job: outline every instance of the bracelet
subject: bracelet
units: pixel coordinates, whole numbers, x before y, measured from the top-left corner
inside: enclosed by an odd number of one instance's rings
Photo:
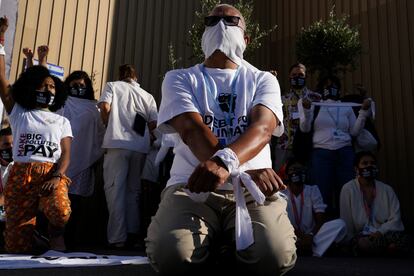
[[[65,175],[61,173],[54,173],[53,175],[52,173],[52,178],[56,178],[56,177],[61,179],[65,177]]]
[[[217,151],[213,156],[213,157],[217,157],[221,159],[221,160],[227,168],[230,174],[234,171],[237,170],[240,164],[239,160],[237,156],[233,150],[227,147],[227,148],[222,149]]]
[[[5,56],[6,54],[3,44],[0,43],[0,55],[1,55]]]

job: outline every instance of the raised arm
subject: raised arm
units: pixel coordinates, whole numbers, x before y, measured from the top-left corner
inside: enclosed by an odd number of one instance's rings
[[[14,101],[11,95],[9,86],[9,82],[6,77],[5,70],[5,59],[4,44],[3,46],[6,31],[8,27],[8,21],[7,17],[3,17],[1,18],[0,19],[0,41],[2,41],[2,44],[0,44],[0,95],[3,103],[7,112],[10,113],[13,108],[14,104]]]
[[[32,67],[33,65],[33,55],[34,57],[32,50],[30,48],[24,47],[22,51],[24,55],[26,60],[26,64],[27,68]]]
[[[47,68],[47,58],[49,51],[49,47],[46,45],[42,45],[37,48],[38,57],[39,61],[39,65],[43,66]]]

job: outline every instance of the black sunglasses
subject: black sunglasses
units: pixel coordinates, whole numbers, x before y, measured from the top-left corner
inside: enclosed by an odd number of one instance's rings
[[[228,26],[238,26],[241,18],[237,16],[208,16],[204,18],[204,22],[205,26],[214,26],[222,19],[224,19],[224,24]]]

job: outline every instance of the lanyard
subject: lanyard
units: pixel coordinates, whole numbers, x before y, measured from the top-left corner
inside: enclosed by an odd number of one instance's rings
[[[361,188],[360,189],[363,200],[363,201],[365,212],[370,222],[372,223],[374,219],[374,203],[376,196],[376,187],[374,186],[372,203],[370,204],[368,204],[367,198]]]
[[[332,115],[329,109],[328,107],[327,109],[328,113],[330,117],[331,117],[335,124],[337,130],[339,126],[339,106],[338,108],[337,106],[336,111],[337,109],[336,120],[335,119]]]
[[[300,195],[301,196],[300,207],[300,215],[298,212],[296,204],[295,195],[289,190],[291,202],[295,220],[296,226],[297,224],[297,229],[301,230],[300,229],[301,227],[301,223],[303,215],[304,197],[304,195],[303,190]]]
[[[230,95],[229,112],[225,113],[221,108],[219,104],[214,96],[216,94],[217,97],[217,90],[215,94],[214,94],[212,90],[214,86],[211,81],[207,72],[204,65],[201,65],[201,70],[203,74],[204,82],[207,89],[207,93],[210,98],[212,99],[216,106],[216,109],[220,111],[225,119],[227,126],[226,124],[226,128],[227,138],[232,135],[228,129],[231,123],[231,118],[234,113],[232,112],[233,108],[234,100],[234,96],[236,93],[236,81],[240,73],[240,70],[241,66],[238,66],[238,68],[230,83],[231,91]]]

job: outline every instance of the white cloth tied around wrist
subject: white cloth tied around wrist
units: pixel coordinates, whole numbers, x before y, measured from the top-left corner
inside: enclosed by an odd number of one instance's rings
[[[1,43],[0,46],[0,55],[4,55],[5,56],[6,55],[5,48]]]
[[[249,174],[240,169],[239,168],[239,161],[237,155],[229,148],[225,148],[216,152],[212,157],[219,157],[227,167],[232,179],[233,188],[236,204],[235,234],[236,244],[236,250],[243,250],[250,246],[254,242],[252,221],[248,211],[243,191],[241,184],[243,183],[245,187],[259,205],[264,204],[265,196],[252,179]],[[199,202],[205,202],[210,192],[198,193],[193,193],[186,189],[185,190],[192,200]]]

